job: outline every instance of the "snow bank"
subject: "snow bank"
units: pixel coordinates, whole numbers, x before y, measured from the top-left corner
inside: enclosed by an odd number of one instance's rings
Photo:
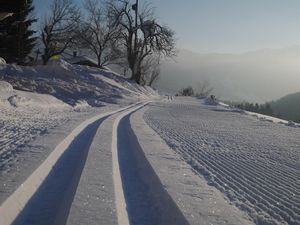
[[[26,108],[30,107],[33,108],[60,108],[62,107],[69,108],[71,107],[56,98],[50,95],[46,94],[39,94],[35,93],[16,90],[14,90],[11,84],[7,82],[3,81],[0,81],[0,105],[1,103],[3,108],[3,104],[5,104],[7,108],[8,107],[10,106],[15,107],[23,107],[23,110],[27,110]]]
[[[43,94],[49,94],[72,106],[76,106],[78,102],[85,101],[91,106],[102,106],[107,103],[119,103],[124,101],[128,103],[145,99],[154,98],[158,98],[158,93],[149,87],[142,87],[128,79],[111,71],[101,69],[92,67],[71,64],[61,59],[57,60],[51,60],[47,66],[26,67],[6,64],[0,66],[0,78],[10,83],[16,89],[26,91],[35,92]]]
[[[0,93],[3,92],[12,92],[13,90],[13,88],[11,84],[7,82],[3,81],[0,81]]]

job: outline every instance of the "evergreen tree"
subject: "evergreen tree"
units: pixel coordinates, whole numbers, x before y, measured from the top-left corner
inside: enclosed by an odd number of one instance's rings
[[[2,57],[9,63],[26,64],[27,57],[31,52],[34,47],[37,38],[33,36],[35,32],[31,28],[32,23],[36,22],[38,20],[32,17],[32,13],[34,9],[32,5],[32,0],[21,0],[15,3],[18,10],[14,15],[7,18],[1,22],[2,33],[0,36],[0,57]]]
[[[259,110],[259,104],[257,103],[256,102],[254,108],[255,112],[258,112]]]

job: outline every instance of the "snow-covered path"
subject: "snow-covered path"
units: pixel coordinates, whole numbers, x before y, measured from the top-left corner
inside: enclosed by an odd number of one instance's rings
[[[109,116],[122,111],[127,111],[136,110],[144,105],[139,103],[110,112],[100,114],[89,119],[83,122],[78,126],[63,140],[59,143],[43,163],[0,205],[0,224],[5,224],[34,224],[60,224],[65,224],[68,216],[69,212],[78,184],[83,169],[85,165],[86,159],[97,129],[100,123]],[[115,158],[114,162],[118,162]]]
[[[299,158],[300,137],[299,128],[259,120],[255,117],[229,110],[221,106],[204,105],[204,101],[189,98],[177,98],[171,101],[142,102],[112,111],[99,113],[82,122],[70,131],[69,135],[60,139],[55,138],[47,144],[55,149],[21,185],[17,182],[9,198],[5,193],[0,204],[0,224],[45,225],[59,224],[78,225],[84,224],[129,225],[154,225],[177,224],[208,225],[213,224],[250,225],[254,223],[258,225],[300,224],[300,169]],[[55,139],[61,142],[53,145]]]
[[[210,106],[201,104],[199,100],[181,98],[172,102],[156,103],[150,105],[144,116],[146,121],[169,145],[173,149],[201,175],[205,177],[210,185],[214,186],[226,195],[228,199],[241,209],[249,214],[256,224],[300,224],[300,134],[299,129],[266,121],[261,121],[256,118],[236,112],[230,112],[218,106]]]

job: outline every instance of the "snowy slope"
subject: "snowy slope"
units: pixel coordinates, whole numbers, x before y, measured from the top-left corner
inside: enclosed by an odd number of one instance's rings
[[[4,63],[0,65],[0,147],[1,168],[5,163],[3,162],[11,160],[13,152],[25,143],[44,133],[49,129],[64,123],[72,118],[72,114],[76,111],[94,111],[90,106],[104,106],[110,103],[128,104],[142,99],[146,99],[158,97],[157,93],[152,89],[148,87],[142,87],[115,73],[85,66],[72,65],[62,60],[52,61],[49,66],[25,67],[7,64]]]
[[[0,203],[11,194],[50,153],[57,144],[61,140],[82,121],[100,113],[121,107],[138,101],[142,99],[149,99],[158,97],[157,93],[152,89],[148,87],[141,87],[125,78],[118,75],[110,71],[101,70],[84,66],[72,65],[62,61],[53,62],[48,66],[27,67],[5,64],[0,64],[0,185]]]
[[[10,83],[15,89],[27,91],[31,91],[44,94],[50,94],[64,102],[73,106],[79,101],[85,101],[92,106],[102,106],[104,102],[109,103],[117,103],[126,99],[130,99],[129,101],[148,98],[157,97],[157,93],[150,88],[146,87],[142,87],[131,81],[119,75],[108,70],[103,70],[86,66],[74,65],[70,64],[63,60],[54,60],[47,66],[25,67],[6,64],[0,65],[0,79],[4,80]]]
[[[173,102],[152,104],[144,116],[146,121],[168,144],[174,150],[200,174],[204,176],[209,184],[217,188],[227,196],[229,202],[233,203],[242,210],[248,213],[256,224],[300,224],[300,195],[299,191],[300,167],[299,163],[300,159],[299,149],[300,145],[300,137],[299,128],[284,125],[258,119],[243,113],[226,110],[221,110],[221,106],[206,105],[194,99],[179,99]]]

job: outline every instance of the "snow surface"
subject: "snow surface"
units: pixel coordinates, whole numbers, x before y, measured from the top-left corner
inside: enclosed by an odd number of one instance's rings
[[[197,174],[195,174],[190,166],[177,154],[171,149],[167,145],[145,122],[143,119],[143,115],[146,109],[142,109],[131,116],[130,121],[131,126],[138,140],[140,146],[150,164],[162,183],[163,189],[165,189],[176,204],[180,212],[173,208],[173,211],[168,213],[164,213],[164,215],[183,215],[186,219],[185,223],[181,220],[177,218],[180,224],[191,224],[195,225],[210,224],[215,224],[248,225],[253,224],[247,216],[247,215],[234,206],[229,204],[224,198],[222,193],[217,190],[213,187],[208,185],[205,179]],[[164,198],[158,197],[156,204],[164,208],[168,205],[160,199]],[[170,220],[169,223],[152,223],[155,224],[175,224]],[[160,194],[158,187],[156,192]],[[162,213],[156,213],[157,217]],[[146,188],[143,190],[151,189],[151,188]],[[146,176],[148,181],[148,176]]]
[[[10,84],[6,82],[0,81],[0,167],[1,171],[8,171],[11,163],[15,162],[17,159],[16,155],[24,145],[39,136],[45,134],[48,130],[66,122],[69,121],[74,113],[72,108],[68,105],[50,95],[38,94],[27,92],[14,90]]]
[[[95,116],[83,122],[70,133],[63,141],[59,143],[47,158],[13,194],[6,199],[4,203],[0,207],[0,214],[4,215],[0,220],[1,224],[10,224],[13,220],[15,224],[40,224],[41,220],[45,224],[64,224],[68,215],[69,206],[72,201],[83,168],[85,163],[85,159],[88,152],[96,130],[102,119],[110,115],[129,108],[125,108]]]
[[[158,97],[157,93],[150,88],[146,87],[140,87],[132,82],[114,73],[84,66],[72,65],[64,61],[53,61],[49,66],[25,67],[14,65],[0,65],[0,79],[5,79],[0,81],[0,204],[20,186],[31,174],[49,155],[57,144],[61,141],[77,126],[83,121],[100,113],[111,111],[143,99],[156,98]],[[93,94],[97,92],[101,93],[98,96]],[[97,80],[92,76],[97,74]],[[95,105],[100,107],[90,107]]]
[[[86,164],[82,173],[70,211],[67,222],[68,225],[81,225],[83,224],[96,225],[100,223],[110,225],[118,225],[118,220],[116,210],[112,169],[112,154],[111,150],[112,134],[112,128],[116,115],[103,121],[100,125],[96,133],[93,141],[89,150],[89,153],[87,157]]]
[[[215,187],[227,196],[229,202],[233,203],[251,217],[256,224],[279,224],[300,224],[300,195],[299,191],[300,167],[300,156],[299,152],[300,144],[300,136],[299,129],[292,127],[261,120],[241,113],[222,110],[220,105],[215,106],[207,105],[203,101],[190,98],[175,98],[176,100],[172,102],[159,103],[151,104],[144,116],[146,121],[168,144],[177,153],[194,168],[196,172],[204,176],[209,184]]]
[[[61,60],[51,62],[49,66],[25,67],[0,63],[0,139],[0,208],[10,216],[17,213],[16,206],[24,210],[15,222],[21,224],[52,224],[100,224],[140,224],[242,224],[275,225],[300,225],[300,164],[300,136],[298,124],[247,112],[205,99],[183,98],[179,97],[150,104],[148,110],[139,111],[130,116],[139,106],[111,116],[109,112],[139,101],[146,101],[159,98],[158,94],[150,87],[142,87],[113,72],[85,66],[73,65]],[[8,201],[13,210],[2,205]],[[29,200],[30,204],[23,205]]]
[[[46,66],[27,67],[7,64],[5,65],[0,65],[0,79],[9,82],[15,89],[40,93],[45,94],[50,94],[68,104],[74,106],[80,101],[84,101],[93,106],[103,106],[104,103],[123,103],[127,98],[128,104],[133,101],[138,101],[144,99],[158,97],[157,92],[148,87],[142,87],[134,82],[129,80],[124,77],[110,71],[92,67],[71,64],[61,59],[59,60],[53,60]]]

